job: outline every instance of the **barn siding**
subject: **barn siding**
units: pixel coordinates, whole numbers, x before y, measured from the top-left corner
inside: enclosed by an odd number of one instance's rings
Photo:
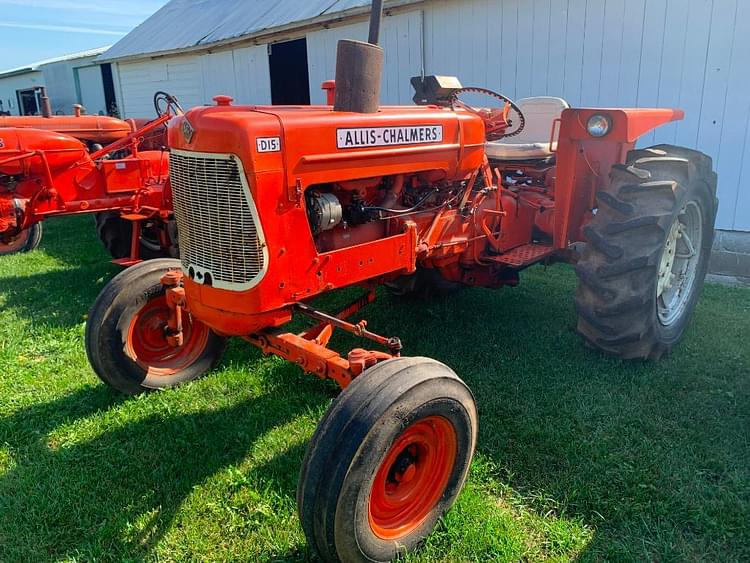
[[[622,107],[681,107],[687,114],[685,121],[668,125],[644,137],[640,144],[674,143],[697,148],[715,157],[720,177],[718,228],[750,231],[750,141],[750,63],[750,2],[743,0],[433,0],[417,9],[385,17],[382,41],[387,53],[382,97],[383,103],[410,103],[412,94],[408,79],[424,69],[430,74],[457,75],[464,84],[489,87],[516,98],[538,95],[562,96],[575,106]],[[119,65],[124,112],[128,115],[152,115],[151,98],[157,88],[176,93],[186,107],[206,103],[220,90],[245,103],[270,103],[270,84],[266,45],[234,49],[209,55],[188,55]],[[307,32],[311,102],[322,103],[321,82],[334,77],[336,42],[341,38],[366,39],[366,21]]]
[[[103,86],[98,65],[94,67],[95,55],[59,60],[37,65],[39,69],[14,76],[0,78],[0,96],[3,111],[10,111],[14,115],[19,115],[16,91],[36,87],[45,86],[50,100],[52,112],[59,114],[71,114],[73,110],[73,105],[82,101],[78,97],[75,80],[76,69],[87,69],[95,68],[95,72],[80,84],[83,102],[88,102],[96,99],[97,103],[83,104],[87,111],[94,114],[101,110],[107,110],[103,103],[98,103],[98,99],[103,97]]]
[[[385,17],[381,33],[381,43],[385,50],[385,67],[382,85],[381,99],[384,104],[410,104],[413,96],[413,91],[409,81],[410,77],[420,75],[422,66],[422,16],[420,11]],[[337,43],[341,39],[367,40],[368,22],[360,22],[353,24],[315,31],[307,34],[308,64],[310,80],[310,97],[313,104],[325,104],[325,94],[320,87],[322,82],[335,78],[335,60]]]
[[[624,107],[675,106],[686,110],[686,120],[663,127],[644,138],[640,144],[675,143],[700,149],[714,157],[720,177],[719,188],[720,207],[717,222],[718,229],[750,231],[750,95],[750,2],[739,0],[441,0],[425,5],[425,63],[427,74],[456,74],[465,85],[485,86],[518,98],[533,95],[553,95],[565,97],[573,106]]]
[[[23,90],[41,86],[45,86],[44,76],[40,70],[19,75],[0,78],[0,100],[2,100],[2,111],[10,111],[12,115],[20,115],[20,109],[18,104],[17,93],[18,90]]]
[[[211,103],[214,96],[224,94],[232,96],[238,104],[269,104],[271,99],[267,47],[263,45],[239,48],[213,53],[167,57],[158,59],[117,64],[120,86],[119,102],[122,114],[128,117],[146,117],[154,115],[153,94],[160,90],[175,95],[185,108]]]

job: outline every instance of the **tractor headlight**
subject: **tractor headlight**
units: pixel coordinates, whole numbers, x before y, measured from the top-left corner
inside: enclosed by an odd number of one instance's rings
[[[587,130],[592,137],[600,138],[606,136],[609,132],[612,126],[611,118],[602,114],[596,114],[589,119],[587,125]]]

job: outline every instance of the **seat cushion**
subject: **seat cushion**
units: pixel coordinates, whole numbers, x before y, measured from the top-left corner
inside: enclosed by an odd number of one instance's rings
[[[561,117],[562,112],[569,107],[568,103],[561,98],[547,97],[535,97],[520,100],[516,103],[523,113],[526,121],[526,125],[523,131],[517,136],[502,140],[486,143],[486,152],[489,158],[500,160],[526,160],[547,158],[553,155],[557,147],[557,141],[553,142],[550,148],[550,140],[554,122]]]
[[[499,160],[526,160],[547,158],[553,155],[557,147],[556,141],[552,145],[551,151],[549,141],[543,143],[514,143],[492,142],[486,143],[485,150],[488,158]]]

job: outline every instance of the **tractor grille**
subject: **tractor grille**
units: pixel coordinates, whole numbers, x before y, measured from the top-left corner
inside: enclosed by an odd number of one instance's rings
[[[266,269],[266,253],[256,212],[240,160],[231,155],[200,153],[173,150],[170,155],[170,179],[173,193],[174,209],[178,232],[180,255],[184,271],[197,282],[223,289],[242,291],[248,289],[257,283]]]

